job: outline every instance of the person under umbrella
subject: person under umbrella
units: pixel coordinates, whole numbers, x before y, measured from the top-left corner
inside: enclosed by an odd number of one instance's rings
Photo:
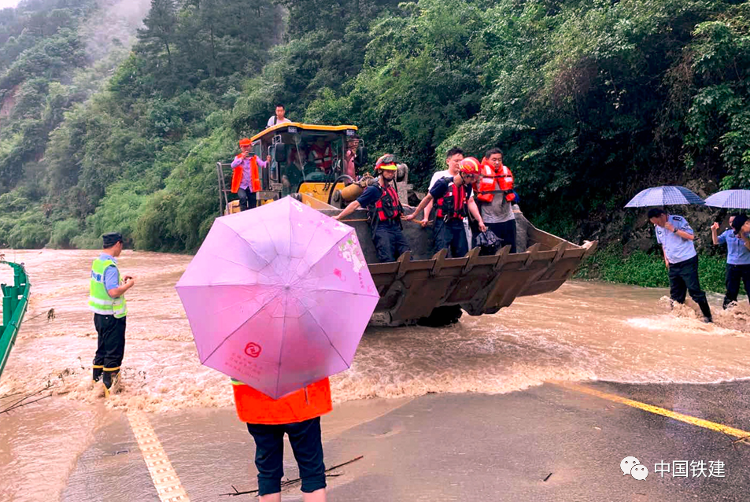
[[[648,219],[655,227],[657,241],[662,247],[670,284],[670,296],[673,302],[684,303],[687,291],[700,308],[703,315],[703,321],[707,323],[712,322],[712,316],[705,292],[701,289],[698,274],[698,259],[694,244],[694,233],[688,222],[681,216],[671,215],[661,208],[653,208],[648,211]]]
[[[750,221],[745,214],[735,214],[730,217],[729,222],[731,227],[718,236],[719,223],[715,222],[711,228],[713,245],[727,244],[726,283],[726,292],[723,302],[723,308],[726,309],[732,302],[736,302],[740,287],[740,282],[744,283],[745,291],[750,300]]]

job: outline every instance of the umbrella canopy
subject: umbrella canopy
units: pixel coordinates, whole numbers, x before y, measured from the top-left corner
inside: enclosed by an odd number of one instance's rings
[[[707,206],[731,209],[750,209],[750,190],[737,189],[735,190],[727,190],[718,192],[710,196],[704,201]]]
[[[646,189],[640,192],[624,206],[627,207],[642,207],[674,205],[684,205],[689,204],[704,205],[705,203],[698,195],[686,188],[681,186],[663,186]]]
[[[349,367],[361,337],[378,301],[379,297],[357,239],[355,230],[289,197],[248,211],[218,218],[200,248],[175,287],[187,314],[201,362],[246,384],[275,399]]]

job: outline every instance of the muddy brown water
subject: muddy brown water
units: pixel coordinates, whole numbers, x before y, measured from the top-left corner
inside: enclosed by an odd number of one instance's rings
[[[474,317],[464,316],[458,324],[443,328],[370,328],[364,335],[351,369],[331,379],[335,402],[375,398],[415,397],[431,392],[465,392],[506,393],[552,380],[589,381],[707,383],[750,378],[750,309],[744,296],[736,309],[720,312],[720,295],[710,295],[717,323],[705,326],[688,306],[671,313],[664,297],[667,290],[571,281],[552,294],[517,299],[512,306],[490,316]],[[79,455],[91,444],[95,430],[114,418],[113,410],[140,410],[157,413],[179,409],[232,406],[231,387],[223,375],[199,364],[188,323],[174,287],[191,256],[127,251],[120,257],[120,271],[137,276],[137,285],[127,294],[129,311],[122,392],[103,403],[100,391],[90,387],[91,362],[96,346],[96,335],[87,305],[89,265],[96,252],[37,250],[33,251],[4,251],[8,260],[25,263],[32,285],[30,308],[0,383],[0,411],[21,397],[48,387],[40,396],[54,396],[0,416],[0,463],[3,467],[0,500],[57,500]],[[0,282],[13,282],[9,268],[0,266]],[[48,310],[54,309],[55,317],[48,320]]]

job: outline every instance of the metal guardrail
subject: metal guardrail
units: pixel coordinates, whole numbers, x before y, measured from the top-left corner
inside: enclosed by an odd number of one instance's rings
[[[0,261],[0,264],[4,264],[10,266],[14,271],[14,282],[13,286],[4,284],[0,285],[2,292],[2,325],[0,325],[0,376],[1,376],[13,346],[22,321],[27,309],[30,290],[30,285],[24,266],[10,262]]]

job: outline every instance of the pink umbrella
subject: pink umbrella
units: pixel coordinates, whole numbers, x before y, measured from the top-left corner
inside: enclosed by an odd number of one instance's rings
[[[188,317],[201,363],[237,379],[275,399],[349,367],[361,337],[379,299],[354,229],[331,218],[289,197],[248,211],[217,218],[199,250],[178,282],[176,288]]]

